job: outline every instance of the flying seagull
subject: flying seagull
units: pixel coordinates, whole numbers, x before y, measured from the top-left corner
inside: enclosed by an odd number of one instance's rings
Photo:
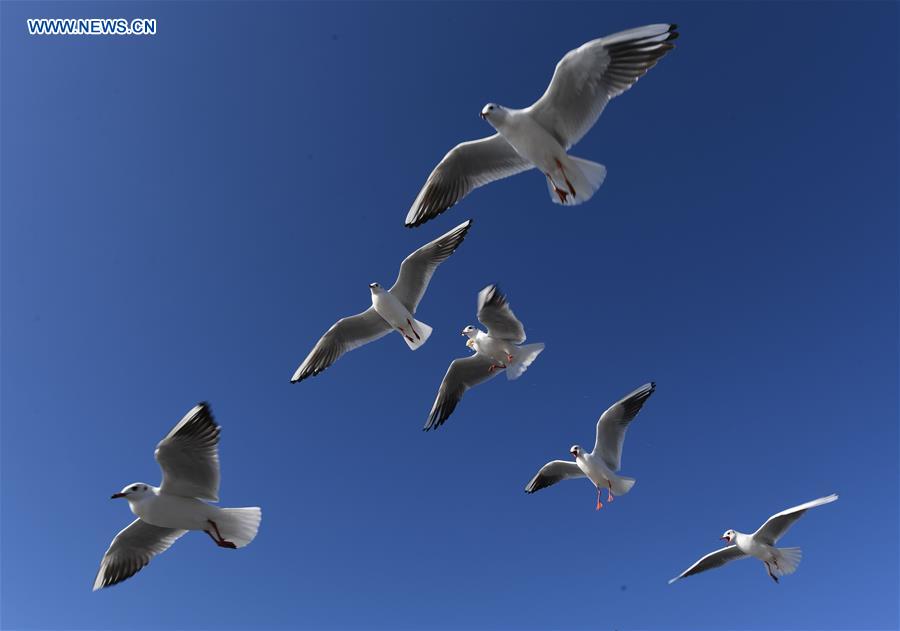
[[[413,252],[402,262],[397,280],[388,291],[375,281],[369,285],[373,305],[363,312],[356,315],[340,319],[325,333],[293,375],[291,382],[295,383],[316,375],[328,368],[343,354],[380,338],[395,330],[402,336],[411,350],[417,350],[432,334],[432,328],[414,318],[416,310],[438,265],[447,259],[463,241],[473,221],[468,220]]]
[[[765,565],[769,575],[777,584],[780,576],[791,574],[797,569],[802,556],[800,547],[784,548],[776,548],[775,544],[807,510],[838,500],[838,494],[832,494],[782,511],[772,516],[755,533],[747,534],[728,529],[722,536],[730,545],[707,554],[678,576],[670,580],[670,584],[682,578],[722,566],[733,560],[752,556],[762,561]]]
[[[491,136],[459,144],[448,153],[432,172],[410,208],[404,224],[408,227],[418,226],[448,209],[476,188],[536,167],[545,174],[552,202],[569,206],[587,202],[604,181],[607,169],[602,165],[568,155],[567,151],[591,129],[609,101],[627,90],[675,46],[671,43],[678,35],[675,24],[654,24],[624,31],[589,42],[567,53],[557,65],[549,86],[541,98],[529,107],[518,110],[491,103],[484,106],[480,115],[498,132]]]
[[[570,452],[575,458],[575,462],[559,460],[552,461],[543,466],[525,488],[526,493],[532,493],[566,479],[586,477],[597,487],[597,510],[602,509],[601,496],[601,489],[606,488],[608,492],[608,502],[613,501],[614,495],[623,495],[631,489],[636,480],[632,478],[615,475],[621,466],[621,453],[626,431],[629,425],[655,390],[655,383],[650,382],[637,389],[607,409],[597,422],[595,446],[590,454],[578,445],[571,446]]]
[[[207,403],[200,403],[188,412],[178,424],[158,444],[154,455],[162,471],[163,480],[160,488],[141,482],[130,484],[110,498],[126,498],[131,510],[138,518],[116,535],[103,558],[93,586],[94,591],[120,582],[132,576],[148,564],[155,555],[162,553],[189,530],[204,531],[220,548],[243,548],[255,538],[261,519],[261,508],[219,508],[206,502],[217,502],[220,479],[218,445],[221,428],[215,422]]]
[[[497,286],[492,284],[479,291],[477,318],[489,329],[486,333],[469,324],[461,333],[468,338],[466,345],[476,353],[469,357],[456,359],[451,364],[443,380],[424,429],[428,430],[439,427],[453,412],[466,390],[488,380],[505,370],[508,379],[513,380],[521,376],[544,348],[542,343],[520,346],[526,339],[524,328],[512,311],[506,299]]]

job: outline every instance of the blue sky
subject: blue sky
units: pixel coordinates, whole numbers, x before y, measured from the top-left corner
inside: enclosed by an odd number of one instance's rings
[[[898,5],[894,3],[603,3],[591,4],[11,3],[0,4],[2,421],[2,627],[10,629],[878,629],[898,627],[898,553]],[[451,145],[492,131],[477,115],[486,102],[525,106],[541,95],[560,56],[589,39],[664,20],[680,24],[679,46],[629,92],[615,100],[572,154],[606,164],[608,180],[588,204],[567,210],[551,203],[541,174],[529,173],[480,189],[443,216],[413,231],[403,227],[404,214],[430,171]],[[199,400],[208,400],[222,427],[223,506],[263,506],[258,540],[236,552],[216,548],[204,534],[190,534],[123,585],[91,594],[93,576],[111,537],[133,517],[108,495],[132,480],[159,481],[152,448],[179,418]],[[354,352],[317,378],[291,386],[292,372],[332,321],[369,305],[368,282],[391,283],[406,253],[471,216],[476,221],[465,243],[437,273],[417,315],[436,332],[415,354],[396,335]],[[458,331],[474,320],[476,292],[490,282],[500,282],[532,340],[548,347],[520,381],[498,379],[470,392],[439,432],[420,432],[449,360],[468,354]],[[542,464],[592,440],[596,418],[611,402],[649,379],[659,384],[624,443],[623,474],[638,478],[633,491],[597,513],[588,482],[569,482],[528,497],[522,487]],[[841,500],[807,514],[782,542],[805,549],[800,571],[775,586],[757,561],[745,561],[669,586],[666,581],[716,545],[724,529],[753,530],[771,513],[834,491]],[[156,37],[28,37],[26,17],[156,17]]]

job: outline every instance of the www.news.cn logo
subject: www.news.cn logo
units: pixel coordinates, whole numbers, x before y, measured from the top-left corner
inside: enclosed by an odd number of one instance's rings
[[[155,35],[157,28],[156,19],[138,18],[129,20],[122,18],[31,18],[27,20],[29,35]]]

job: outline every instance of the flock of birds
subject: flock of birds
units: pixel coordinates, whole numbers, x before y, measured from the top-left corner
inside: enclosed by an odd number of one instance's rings
[[[407,213],[406,226],[418,226],[440,214],[480,186],[536,167],[544,173],[552,202],[571,206],[589,200],[605,179],[606,167],[566,153],[592,128],[608,102],[628,89],[673,48],[678,33],[674,24],[655,24],[628,30],[588,42],[566,54],[557,65],[549,86],[539,100],[521,111],[488,103],[480,116],[497,131],[491,136],[457,145],[435,167]],[[141,482],[130,484],[111,497],[126,499],[137,518],[117,535],[103,557],[93,590],[113,585],[134,575],[189,530],[203,531],[221,548],[241,548],[255,538],[262,517],[260,508],[220,508],[208,503],[218,501],[219,477],[218,443],[220,431],[206,403],[192,408],[158,445],[154,454],[164,476],[159,487]],[[375,281],[369,285],[371,305],[360,313],[339,319],[319,340],[291,378],[292,383],[320,374],[346,353],[396,331],[413,352],[427,341],[434,330],[414,316],[436,269],[461,245],[473,223],[470,219],[411,253],[402,262],[397,280],[388,290]],[[468,325],[461,331],[472,354],[452,361],[441,383],[424,430],[438,429],[451,415],[467,390],[504,372],[509,380],[520,378],[545,347],[542,343],[525,345],[525,330],[496,284],[480,290],[477,299],[477,317],[487,331]],[[601,491],[607,490],[607,502],[630,491],[636,480],[618,474],[626,430],[656,389],[654,383],[646,383],[608,408],[597,421],[595,445],[590,453],[576,444],[569,449],[574,460],[554,460],[544,465],[524,488],[529,494],[567,479],[588,478],[597,490],[597,509],[602,508]],[[772,580],[795,571],[800,559],[800,548],[776,548],[777,541],[807,510],[836,500],[838,495],[829,495],[774,514],[752,535],[728,529],[721,538],[729,544],[701,558],[669,583],[751,555],[763,562]]]

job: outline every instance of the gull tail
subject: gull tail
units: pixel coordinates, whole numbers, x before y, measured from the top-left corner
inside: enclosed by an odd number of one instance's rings
[[[553,178],[556,184],[568,194],[562,196],[554,190],[553,185],[548,178],[547,183],[551,199],[555,203],[570,206],[578,205],[590,199],[603,183],[606,176],[606,167],[601,164],[571,156],[566,156],[563,165],[563,169],[557,168],[553,174]]]
[[[536,344],[526,345],[518,348],[514,357],[513,361],[508,364],[505,372],[508,380],[514,380],[521,376],[536,358],[544,349],[544,343],[538,343]]]
[[[408,325],[404,327],[405,335],[403,331],[400,332],[410,349],[414,351],[424,344],[433,332],[433,328],[426,324],[415,319],[412,319],[412,331]]]
[[[616,479],[612,480],[612,491],[615,496],[620,496],[629,492],[636,482],[636,479],[619,475]]]
[[[229,508],[221,509],[215,519],[220,532],[224,539],[233,542],[239,548],[246,546],[256,537],[261,520],[261,510],[258,506],[248,508]]]
[[[797,547],[791,547],[789,548],[777,548],[775,551],[776,553],[777,565],[772,571],[778,576],[782,576],[794,573],[800,563],[802,556],[801,548]]]

